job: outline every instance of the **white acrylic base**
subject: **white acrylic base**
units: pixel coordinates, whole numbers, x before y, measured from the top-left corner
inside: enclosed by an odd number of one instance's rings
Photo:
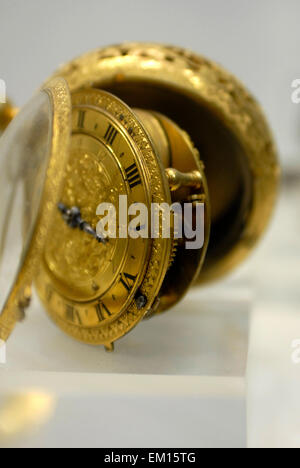
[[[67,337],[51,323],[36,299],[25,322],[18,326],[7,346],[7,364],[0,366],[0,397],[12,392],[38,389],[51,394],[56,401],[56,409],[47,423],[34,433],[23,435],[11,442],[18,446],[35,447],[51,446],[142,447],[246,447],[246,410],[244,378],[247,358],[249,313],[251,308],[251,298],[247,290],[240,286],[229,287],[225,286],[195,290],[174,310],[141,324],[130,334],[118,342],[114,353],[106,353],[102,347],[97,348],[78,343]]]

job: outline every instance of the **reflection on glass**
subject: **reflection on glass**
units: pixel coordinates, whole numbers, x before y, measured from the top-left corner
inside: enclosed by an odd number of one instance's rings
[[[26,105],[9,126],[0,139],[0,198],[1,202],[0,213],[0,310],[2,309],[20,265],[22,253],[30,239],[34,230],[38,214],[47,169],[50,155],[52,126],[52,115],[50,98],[46,92],[40,92]]]

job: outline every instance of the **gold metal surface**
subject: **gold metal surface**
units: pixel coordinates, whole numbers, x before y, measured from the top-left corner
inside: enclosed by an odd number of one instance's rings
[[[126,43],[90,52],[72,61],[58,70],[44,88],[54,99],[54,120],[51,164],[49,168],[36,231],[26,252],[20,272],[0,319],[0,338],[6,339],[30,298],[30,287],[33,274],[38,292],[50,316],[63,331],[81,341],[91,344],[104,344],[107,350],[113,350],[113,343],[133,328],[141,319],[169,309],[183,297],[192,285],[214,280],[229,272],[247,257],[267,226],[275,204],[279,175],[279,168],[273,139],[260,106],[238,80],[215,63],[182,48],[147,43]],[[128,205],[141,202],[149,208],[152,203],[193,202],[194,209],[201,202],[205,211],[204,248],[188,251],[173,232],[168,239],[108,237],[107,243],[100,243],[81,229],[72,229],[55,207],[59,201],[66,207],[79,209],[81,216],[95,233],[98,220],[97,205],[106,202],[119,208],[119,195],[128,195]],[[0,126],[3,130],[15,112],[9,104],[0,114]],[[73,95],[71,103],[62,78],[66,80]],[[72,105],[72,126],[68,123]]]
[[[53,120],[52,125],[53,131],[50,148],[51,154],[50,163],[48,167],[46,181],[44,187],[38,216],[34,231],[30,241],[24,248],[20,262],[18,274],[13,285],[11,285],[11,291],[0,316],[0,339],[6,341],[18,321],[24,318],[24,308],[29,304],[31,292],[31,286],[33,279],[44,245],[46,239],[46,235],[52,223],[54,211],[56,208],[57,201],[65,170],[69,148],[70,120],[70,97],[66,83],[62,78],[57,78],[52,80],[43,89],[49,96],[51,100],[53,108]]]
[[[170,142],[167,133],[162,124],[160,120],[158,115],[152,112],[147,111],[140,109],[133,109],[135,113],[140,120],[148,134],[151,139],[151,141],[155,148],[157,154],[162,162],[163,166],[167,168],[172,164],[171,157],[171,153]]]
[[[8,102],[4,104],[0,104],[0,133],[4,131],[7,127],[9,124],[17,114],[18,113],[18,109],[17,108],[12,106],[12,105],[8,100]]]
[[[81,231],[73,231],[66,225],[57,211],[57,216],[48,234],[48,240],[35,282],[39,294],[52,319],[67,333],[81,341],[96,345],[103,344],[110,350],[113,342],[124,335],[142,319],[157,298],[169,266],[172,253],[172,239],[128,238],[109,239],[105,245],[97,245],[94,238],[88,237]],[[95,228],[97,223],[96,208],[99,203],[110,202],[118,205],[117,196],[128,195],[128,206],[134,203],[143,203],[150,208],[151,203],[171,203],[171,198],[168,183],[161,161],[155,152],[147,134],[133,112],[119,99],[105,92],[89,89],[73,94],[72,98],[73,110],[72,143],[62,200],[67,206],[76,205],[81,209],[85,219]],[[125,171],[135,163],[141,182],[130,187]],[[145,304],[139,308],[137,296],[145,298]],[[114,135],[113,139],[107,139],[107,135]],[[107,129],[113,129],[113,133],[107,133]]]
[[[169,184],[171,191],[176,191],[183,188],[191,187],[196,189],[200,189],[202,184],[202,174],[198,171],[194,171],[190,173],[183,173],[173,168],[167,168],[166,173]]]
[[[177,239],[173,244],[173,253],[168,271],[165,278],[159,297],[159,303],[153,313],[149,312],[148,316],[168,310],[182,299],[194,283],[202,268],[207,251],[210,236],[211,216],[210,200],[205,171],[201,156],[187,133],[171,120],[160,113],[144,111],[134,109],[149,132],[155,147],[160,149],[162,156],[162,161],[164,165],[173,203],[179,202],[183,206],[185,202],[193,202],[195,207],[197,203],[203,203],[205,210],[204,241],[203,248],[191,251],[186,249],[185,243]],[[155,125],[153,117],[156,121]]]
[[[212,223],[211,238],[206,262],[199,277],[199,283],[215,279],[230,271],[247,257],[267,226],[276,200],[279,172],[276,151],[271,133],[260,106],[249,92],[237,79],[215,63],[190,51],[181,48],[151,43],[124,43],[90,52],[70,62],[58,70],[55,75],[62,76],[67,80],[72,92],[81,88],[93,86],[108,90],[121,98],[132,107],[157,111],[170,118],[189,134],[200,153],[205,165],[212,210]]]

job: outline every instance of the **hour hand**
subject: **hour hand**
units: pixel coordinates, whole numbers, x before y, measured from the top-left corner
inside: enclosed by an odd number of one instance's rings
[[[79,228],[81,230],[92,236],[100,243],[106,244],[109,239],[102,237],[97,234],[96,230],[92,228],[92,227],[89,223],[82,219],[81,212],[79,208],[75,206],[69,208],[61,202],[58,204],[58,208],[61,213],[64,220],[69,227],[73,229]]]

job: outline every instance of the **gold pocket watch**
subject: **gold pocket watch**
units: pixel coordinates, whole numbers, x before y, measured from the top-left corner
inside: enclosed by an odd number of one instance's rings
[[[272,136],[259,106],[242,84],[216,64],[183,49],[155,44],[127,43],[94,51],[74,60],[56,72],[27,106],[18,113],[8,104],[0,111],[0,127],[4,131],[0,141],[2,206],[1,233],[1,282],[7,286],[7,291],[1,291],[0,339],[7,340],[16,323],[24,317],[24,311],[30,301],[32,283],[50,316],[61,329],[78,340],[95,345],[101,344],[112,351],[114,342],[130,331],[139,321],[169,309],[179,302],[192,285],[199,285],[219,278],[230,271],[245,259],[265,229],[273,209],[278,186],[279,168]],[[170,210],[169,236],[162,235],[162,227],[167,211],[160,216],[157,235],[149,235],[153,205],[168,207],[189,205],[192,225],[201,206],[203,217],[203,240],[197,248],[187,249],[185,233],[178,235],[174,216]],[[116,213],[115,236],[99,232],[99,224],[104,214],[98,206],[114,207]],[[144,222],[132,215],[141,205],[148,210]],[[181,211],[179,226],[185,223],[185,210]]]

